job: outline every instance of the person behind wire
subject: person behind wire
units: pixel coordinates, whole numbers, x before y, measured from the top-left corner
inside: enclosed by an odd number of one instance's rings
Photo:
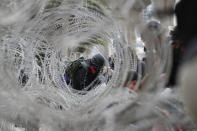
[[[103,68],[105,63],[105,61],[104,57],[100,54],[96,54],[90,59],[85,60],[83,57],[81,57],[78,59],[70,63],[66,68],[64,76],[65,80],[68,85],[74,89],[79,90],[91,90],[94,86],[100,82],[98,77],[99,75],[99,74]]]

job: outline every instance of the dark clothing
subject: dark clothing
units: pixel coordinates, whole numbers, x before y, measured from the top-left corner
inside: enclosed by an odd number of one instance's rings
[[[96,78],[97,78],[104,65],[104,58],[100,55],[96,56],[95,54],[96,57],[94,57],[91,59],[84,60],[80,60],[80,63],[77,59],[77,63],[75,60],[74,62],[76,63],[72,64],[71,65],[73,66],[68,66],[66,70],[65,74],[67,78],[67,84],[70,84],[72,87],[73,88],[77,90],[82,90],[90,86],[87,90],[91,90],[89,89],[93,88],[94,84],[92,86],[91,83],[95,81],[98,82]]]
[[[114,70],[114,59],[111,57],[109,57],[108,62],[109,60],[109,65],[112,70]]]
[[[181,44],[175,42],[173,43],[172,44],[173,52],[172,56],[173,54],[172,59],[172,65],[171,70],[170,74],[171,72],[167,86],[170,87],[174,87],[172,86],[176,85],[177,74],[180,66],[182,62],[184,51],[184,47],[181,46]]]
[[[176,26],[174,31],[172,32],[173,40],[177,40],[182,44],[187,45],[187,43],[186,42],[197,34],[197,18],[196,14],[197,10],[197,1],[195,0],[182,0],[176,5],[175,9],[175,13],[177,18],[177,26]]]
[[[146,71],[145,70],[145,63],[143,61],[137,60],[137,70],[135,71],[131,71],[133,70],[128,71],[127,77],[125,83],[133,81],[137,81],[140,77],[141,80],[144,76]]]
[[[184,54],[183,60],[184,62],[188,62],[193,60],[197,58],[197,36],[195,36],[194,39],[191,40],[188,45],[185,51],[185,56]]]
[[[171,72],[168,84],[166,85],[171,87],[175,85],[176,85],[177,74],[179,70],[181,65],[187,60],[185,60],[186,56],[185,55],[189,53],[194,46],[197,46],[197,45],[191,42],[197,35],[197,18],[196,14],[197,10],[197,0],[182,0],[176,5],[175,10],[175,14],[177,18],[177,25],[173,31],[171,33],[172,38],[173,42],[172,44],[173,52],[173,58]],[[188,60],[192,58],[188,57],[187,57]]]
[[[20,82],[22,86],[25,86],[29,79],[28,75],[24,72],[24,70],[23,68],[20,72],[19,78],[19,82]]]
[[[81,90],[87,87],[95,80],[98,75],[100,71],[100,67],[99,69],[95,68],[93,64],[89,61],[91,60],[85,60],[84,62],[86,63],[88,67],[87,68],[83,67],[82,67],[78,70],[76,71],[74,76],[73,77],[72,83],[72,87],[77,90]]]

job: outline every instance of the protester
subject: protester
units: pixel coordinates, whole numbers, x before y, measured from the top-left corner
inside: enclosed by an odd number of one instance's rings
[[[88,59],[86,60],[82,57],[77,60],[74,61],[69,64],[66,69],[64,76],[65,79],[67,84],[71,86],[74,89],[79,90],[83,90],[87,88],[89,88],[86,90],[88,90],[92,89],[95,85],[99,83],[99,80],[96,78],[100,75],[99,74],[103,68],[105,63],[105,60],[103,56],[99,54],[96,55],[91,58],[93,59]]]

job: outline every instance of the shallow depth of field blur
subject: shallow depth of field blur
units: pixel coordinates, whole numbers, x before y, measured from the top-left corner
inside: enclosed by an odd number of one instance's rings
[[[0,0],[0,130],[3,131],[191,131],[196,130],[195,113],[195,90],[195,60],[187,63],[181,68],[180,74],[177,78],[180,84],[167,86],[173,64],[173,52],[170,33],[177,24],[175,15],[173,11],[175,6],[178,1],[172,0],[30,0]],[[89,91],[80,91],[70,88],[62,79],[68,63],[82,57],[88,59],[99,53],[105,58],[106,63],[99,77],[103,77],[103,81],[95,86],[95,88]],[[131,80],[137,71],[137,79],[133,85],[128,80],[128,74]],[[114,69],[110,69],[110,63],[109,58],[111,58],[114,65]],[[185,87],[191,88],[189,92]]]

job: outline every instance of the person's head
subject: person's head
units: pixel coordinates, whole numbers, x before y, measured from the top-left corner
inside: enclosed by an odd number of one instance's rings
[[[103,56],[99,54],[97,54],[93,56],[91,60],[91,63],[95,66],[101,68],[104,66],[105,62],[105,60]]]
[[[136,71],[128,71],[127,77],[125,83],[127,83],[133,81],[137,81],[138,77],[138,75]]]

